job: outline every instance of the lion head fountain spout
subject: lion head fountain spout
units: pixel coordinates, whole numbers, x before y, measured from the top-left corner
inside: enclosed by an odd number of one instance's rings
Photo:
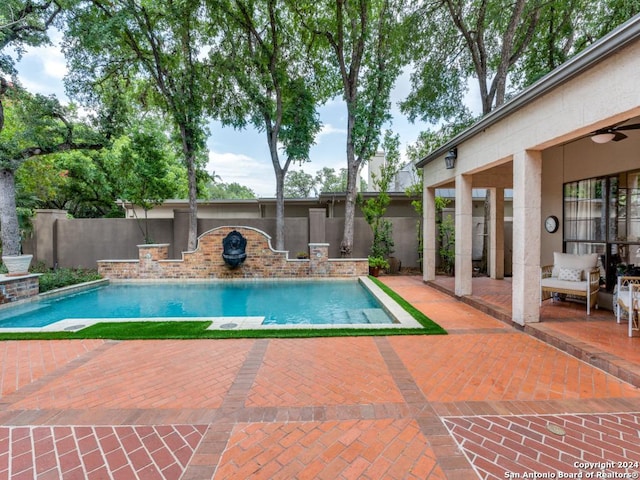
[[[237,231],[233,229],[223,240],[223,252],[222,256],[227,266],[233,269],[237,267],[243,263],[247,256],[245,252],[247,240]]]

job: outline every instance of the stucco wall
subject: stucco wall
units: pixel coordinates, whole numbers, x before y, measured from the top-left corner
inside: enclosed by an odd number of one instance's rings
[[[145,242],[137,221],[130,219],[59,219],[47,227],[55,233],[45,236],[51,239],[56,238],[55,249],[53,242],[49,247],[39,249],[44,254],[34,256],[35,261],[43,261],[50,266],[95,268],[97,261],[103,259],[138,259],[137,245]],[[180,258],[181,252],[186,251],[186,216],[180,212],[175,219],[153,219],[148,222],[153,242],[170,244],[169,251],[169,258]],[[394,256],[400,259],[404,267],[418,267],[416,224],[417,218],[390,218],[394,226],[393,231],[395,246]],[[309,218],[296,218],[286,218],[285,225],[285,250],[289,251],[290,257],[294,258],[298,252],[308,252],[309,234]],[[275,218],[244,219],[198,219],[198,231],[203,232],[222,226],[233,225],[253,227],[265,232],[273,238],[275,234]],[[330,258],[339,258],[344,225],[344,218],[325,218],[325,241],[330,244],[329,253]],[[363,218],[356,218],[353,257],[367,257],[372,239],[371,229]]]
[[[71,268],[80,267],[95,268],[95,261],[102,258],[137,258],[138,252],[136,245],[145,242],[137,221],[128,219],[62,219],[57,221],[54,227],[57,239],[57,253],[54,257],[58,266]],[[154,242],[159,243],[173,243],[173,222],[169,220],[149,220],[149,230]],[[38,256],[37,260],[49,261],[45,257]]]

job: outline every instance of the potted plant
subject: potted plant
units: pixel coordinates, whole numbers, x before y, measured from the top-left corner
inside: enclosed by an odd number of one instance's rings
[[[368,256],[369,268],[369,274],[375,277],[378,277],[381,269],[389,269],[389,262],[382,257],[378,257]]]

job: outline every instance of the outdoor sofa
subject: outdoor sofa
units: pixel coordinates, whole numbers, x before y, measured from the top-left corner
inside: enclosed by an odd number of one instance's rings
[[[541,289],[541,302],[550,298],[554,298],[554,294],[561,294],[584,298],[586,302],[587,315],[590,315],[591,309],[597,306],[597,298],[599,289],[600,271],[597,265],[598,257],[597,253],[582,255],[554,252],[554,264],[541,267],[540,285]]]

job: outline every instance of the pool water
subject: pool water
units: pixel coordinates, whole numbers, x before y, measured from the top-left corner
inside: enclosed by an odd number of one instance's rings
[[[169,317],[195,318],[210,317],[264,317],[264,324],[348,324],[393,323],[374,297],[358,281],[333,281],[273,282],[260,282],[197,283],[169,284],[116,284],[99,287],[66,296],[32,302],[0,311],[0,328],[31,327],[41,327],[66,319],[156,318]]]

